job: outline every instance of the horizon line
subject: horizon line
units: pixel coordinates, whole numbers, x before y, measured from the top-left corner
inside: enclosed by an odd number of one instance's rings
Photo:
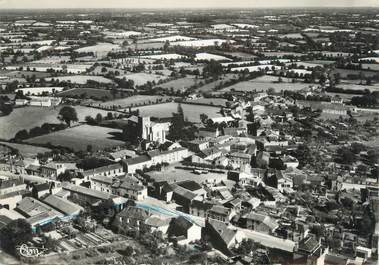
[[[379,5],[377,6],[272,6],[246,7],[240,6],[242,7],[219,7],[215,8],[209,7],[198,7],[200,8],[192,7],[135,7],[131,8],[125,7],[48,7],[42,8],[38,7],[20,8],[22,7],[4,8],[0,7],[0,11],[9,10],[41,10],[39,11],[48,10],[72,10],[91,9],[89,10],[119,9],[126,10],[124,9],[133,10],[164,10],[162,9],[169,10],[225,10],[230,9],[237,10],[248,9],[246,10],[263,9],[331,9],[329,8],[338,9],[359,9],[372,8],[379,9]]]

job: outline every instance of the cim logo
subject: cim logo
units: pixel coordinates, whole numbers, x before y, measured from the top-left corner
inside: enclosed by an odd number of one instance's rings
[[[24,257],[30,258],[33,257],[38,257],[44,254],[47,250],[48,249],[44,248],[31,247],[25,244],[21,244],[23,245],[17,247],[17,251],[18,250],[20,255]]]

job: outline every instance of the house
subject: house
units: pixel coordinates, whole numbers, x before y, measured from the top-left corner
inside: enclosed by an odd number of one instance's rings
[[[247,135],[247,128],[245,127],[226,127],[228,128],[224,128],[224,134],[229,136],[233,136],[235,137]]]
[[[242,200],[239,198],[233,198],[233,199],[223,204],[224,206],[233,210],[237,212],[239,212],[241,210],[242,206]]]
[[[172,184],[171,186],[170,184],[172,191],[172,196],[171,200],[182,207],[182,211],[185,212],[189,212],[190,204],[191,206],[192,201],[197,200],[202,201],[203,199],[203,195],[199,195],[194,192],[191,191],[176,184]]]
[[[184,144],[190,151],[195,152],[199,152],[210,147],[210,142],[206,140],[201,140],[197,139],[189,142],[184,143]]]
[[[123,167],[124,165],[124,170],[128,173],[134,173],[138,170],[142,170],[151,166],[161,164],[169,164],[178,162],[189,156],[188,149],[181,147],[170,150],[164,151],[155,150],[147,152],[147,154],[136,157],[122,160]]]
[[[186,245],[190,243],[201,239],[201,227],[191,222],[184,217],[180,216],[172,219],[168,228],[167,233],[170,240],[175,242],[180,245]]]
[[[208,202],[202,201],[193,200],[190,205],[189,209],[189,213],[192,215],[204,218],[208,218],[208,212],[213,206],[213,204]]]
[[[234,181],[239,184],[241,185],[245,185],[249,184],[253,181],[258,182],[258,178],[257,180],[254,175],[245,172],[233,171],[228,171],[227,176],[228,180]]]
[[[199,139],[203,139],[214,138],[220,136],[220,130],[217,128],[207,128],[201,127],[203,128],[199,128],[198,133],[198,137]]]
[[[231,249],[242,241],[246,237],[244,233],[240,230],[229,228],[224,222],[210,219],[206,221],[205,234],[209,236],[209,241],[211,242],[213,247],[221,252],[225,255],[230,256],[233,254]]]
[[[167,234],[167,232],[169,228],[170,223],[172,219],[173,218],[169,218],[158,215],[152,215],[145,220],[145,225],[149,228],[151,232],[159,231],[162,232],[163,235]]]
[[[120,231],[120,230],[125,231],[131,231],[133,230],[138,231],[145,228],[145,221],[150,217],[150,213],[146,210],[132,206],[128,206],[118,213],[117,213],[113,223],[112,226],[116,228]]]
[[[231,164],[234,165],[235,165],[240,168],[244,167],[246,165],[250,165],[251,159],[251,155],[249,154],[237,152],[232,152],[234,153],[229,154],[229,159]]]
[[[116,162],[119,162],[124,159],[135,157],[137,156],[135,152],[136,151],[126,149],[122,149],[114,152],[109,153],[109,158]]]
[[[26,197],[18,203],[14,210],[25,216],[26,220],[32,227],[34,230],[38,226],[42,226],[51,223],[64,217],[64,214],[63,214],[44,203],[36,199],[30,197]]]
[[[21,177],[17,177],[19,178],[0,179],[0,195],[4,195],[22,191],[25,191],[26,189],[26,185]]]
[[[262,168],[268,167],[270,159],[270,154],[268,152],[260,151],[257,153],[256,162],[257,167]]]
[[[200,184],[194,181],[190,180],[184,180],[186,181],[176,182],[176,184],[196,194],[201,197],[202,200],[206,199],[207,193],[202,187]]]
[[[142,170],[151,166],[152,164],[152,162],[149,156],[145,155],[141,155],[134,158],[130,158],[123,160],[122,159],[123,168],[124,166],[124,171],[128,173],[134,173],[138,170]]]
[[[34,97],[29,97],[31,98],[29,102],[30,106],[47,107],[56,106],[60,104],[61,102],[61,98],[53,97],[36,97],[32,96]]]
[[[99,202],[103,202],[108,200],[112,200],[113,206],[117,209],[123,209],[124,205],[127,201],[125,198],[118,196],[87,188],[82,186],[78,186],[70,183],[65,183],[62,187],[63,191],[67,191],[70,193],[68,197],[72,201],[84,206],[89,205],[95,205],[99,203]]]
[[[280,159],[283,165],[287,168],[297,168],[299,165],[299,161],[294,157],[289,155],[285,155],[281,157],[280,158]]]
[[[118,163],[114,163],[114,164],[107,165],[105,166],[99,167],[81,172],[81,174],[86,181],[90,181],[93,177],[97,176],[110,177],[120,176],[124,174],[123,166],[122,165]]]
[[[216,147],[209,147],[211,148],[204,149],[192,156],[191,159],[192,163],[208,163],[222,156],[222,151]]]
[[[119,179],[112,183],[111,186],[112,190],[112,194],[121,196],[129,198],[137,201],[144,200],[148,195],[148,191],[146,186],[142,185],[137,181],[133,179],[125,177],[126,178]]]
[[[38,199],[43,197],[48,194],[50,194],[50,190],[51,186],[49,183],[41,183],[39,184],[33,184],[32,193],[33,197]]]
[[[189,156],[187,148],[180,147],[172,150],[163,151],[155,150],[149,152],[146,154],[150,157],[152,165],[155,165],[165,163],[169,164],[178,162]]]
[[[112,194],[112,185],[115,180],[115,178],[102,176],[103,175],[96,175],[90,178],[90,185],[91,189],[107,193]]]
[[[235,212],[231,209],[223,206],[221,205],[213,205],[211,209],[208,210],[208,219],[211,219],[220,221],[225,223],[229,223]]]
[[[293,189],[293,180],[289,177],[288,176],[283,174],[282,171],[277,170],[276,172],[277,182],[277,187],[280,192],[287,191],[289,191]]]
[[[241,223],[242,221],[244,227],[251,229],[255,231],[264,233],[268,234],[272,234],[279,226],[279,225],[276,220],[267,215],[253,212],[251,212],[241,217]]]
[[[317,240],[315,236],[311,234],[309,234],[309,235],[301,240],[298,244],[297,253],[302,255],[309,256],[320,256],[321,252],[321,244],[319,240]]]
[[[15,105],[18,106],[24,106],[28,104],[30,102],[26,99],[16,99],[15,101]]]
[[[84,209],[80,206],[66,199],[58,197],[59,196],[54,195],[50,195],[43,199],[44,203],[50,206],[56,210],[62,213],[66,216],[68,216],[72,218],[78,216]]]
[[[56,179],[58,176],[66,171],[66,167],[64,163],[51,162],[49,163],[40,167],[40,172],[43,177],[46,177],[52,179]]]
[[[371,258],[372,254],[372,250],[369,248],[368,248],[361,246],[357,246],[355,249],[355,253],[356,257],[362,258],[365,261],[370,258]]]

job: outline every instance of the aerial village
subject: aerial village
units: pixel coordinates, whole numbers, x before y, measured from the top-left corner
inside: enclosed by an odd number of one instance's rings
[[[38,12],[9,12],[0,14],[0,264],[217,264],[258,265],[262,264],[353,265],[377,264],[379,224],[378,192],[379,160],[379,10],[307,10],[235,10],[157,11],[89,10]]]

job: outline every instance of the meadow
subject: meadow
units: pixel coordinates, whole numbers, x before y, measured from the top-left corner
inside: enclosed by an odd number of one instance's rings
[[[179,90],[184,91],[186,90],[198,82],[194,77],[186,76],[188,77],[181,78],[174,80],[158,85],[156,86],[158,87],[167,90],[171,90],[171,89],[175,91]]]
[[[127,108],[130,106],[145,105],[149,104],[154,103],[158,100],[162,99],[163,103],[164,102],[170,98],[166,96],[148,95],[136,95],[130,97],[119,99],[108,101],[100,104],[102,105],[100,106],[107,107],[117,106],[117,108]]]
[[[205,106],[199,105],[185,104],[181,104],[184,114],[185,118],[186,118],[191,122],[200,123],[200,114],[204,113],[211,117],[221,117],[220,111],[220,107]],[[153,117],[162,118],[172,117],[172,113],[177,113],[178,103],[171,102],[169,103],[160,104],[133,108],[139,110],[141,116],[149,116]]]
[[[140,86],[145,84],[148,82],[157,82],[160,80],[165,79],[168,77],[161,75],[154,74],[139,72],[141,73],[134,73],[123,75],[118,76],[119,79],[121,79],[125,77],[126,80],[133,80],[135,86]]]
[[[29,130],[30,129],[37,126],[40,126],[45,123],[61,123],[57,118],[59,111],[62,106],[60,106],[56,108],[36,107],[29,107],[15,108],[10,115],[0,117],[0,139],[5,139],[7,140],[12,139],[17,132],[23,129]],[[79,122],[84,121],[86,116],[90,116],[95,117],[100,112],[103,116],[107,115],[108,111],[88,107],[80,106],[75,106],[76,111],[78,115]]]
[[[313,84],[299,83],[285,82],[286,78],[283,78],[283,82],[279,83],[275,83],[266,81],[267,80],[261,81],[255,79],[247,81],[243,81],[231,86],[225,88],[219,91],[221,92],[225,92],[234,90],[237,91],[249,91],[266,92],[270,89],[272,89],[276,92],[280,92],[285,90],[296,91],[306,88]],[[277,81],[278,79],[276,76],[275,80]]]
[[[45,135],[34,137],[25,141],[32,144],[45,144],[49,143],[55,146],[62,146],[70,148],[76,151],[85,151],[88,145],[92,146],[93,150],[99,150],[112,147],[124,145],[124,142],[118,139],[118,136],[121,134],[121,130],[102,127],[97,126],[83,125],[73,127]]]
[[[61,97],[75,97],[73,98],[79,97],[90,98],[99,100],[105,98],[111,99],[114,97],[113,96],[110,90],[91,88],[75,88],[67,90],[66,90],[59,93],[57,95]]]
[[[95,81],[99,83],[103,83],[108,84],[113,83],[113,81],[104,77],[100,76],[96,76],[78,75],[74,75],[70,76],[62,76],[51,78],[45,79],[48,81],[50,81],[52,79],[58,80],[58,81],[62,82],[62,81],[74,83],[78,84],[82,84],[82,85],[86,84],[88,80],[90,80]]]
[[[42,153],[49,152],[52,150],[44,147],[40,147],[26,144],[14,143],[0,141],[0,145],[4,145],[18,150],[21,155],[25,157],[35,157],[38,153]]]

